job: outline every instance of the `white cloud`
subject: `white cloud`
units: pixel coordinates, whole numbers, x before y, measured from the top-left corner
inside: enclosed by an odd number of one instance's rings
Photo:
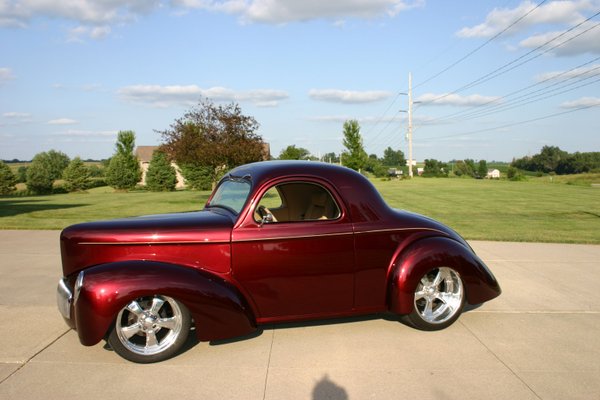
[[[311,89],[309,92],[309,97],[314,100],[341,103],[356,103],[354,104],[363,103],[375,102],[387,99],[391,96],[391,92],[381,91],[354,91],[334,89]]]
[[[565,35],[543,47],[542,50],[551,48],[558,45],[560,46],[550,51],[557,56],[570,56],[588,53],[600,54],[600,28],[597,23],[588,22],[584,24]],[[564,31],[555,31],[533,36],[521,41],[519,45],[525,48],[536,48],[542,45],[560,35]],[[590,30],[584,33],[588,28]]]
[[[26,119],[32,116],[30,115],[32,114],[20,112],[6,112],[1,115],[5,118],[16,119]]]
[[[321,122],[336,123],[343,123],[349,120],[357,120],[360,124],[364,124],[364,125],[377,123],[392,122],[403,121],[407,117],[398,115],[390,117],[384,117],[384,118],[372,116],[360,117],[345,115],[324,115],[322,116],[308,117],[309,121]]]
[[[60,136],[65,136],[88,137],[93,136],[100,137],[110,137],[117,136],[118,131],[100,131],[80,130],[68,130],[68,131],[58,134]]]
[[[278,105],[280,101],[287,99],[289,97],[287,93],[281,90],[265,89],[260,89],[248,91],[237,91],[222,87],[216,87],[204,89],[196,85],[189,85],[185,86],[175,85],[170,86],[150,85],[134,85],[120,88],[118,93],[122,99],[136,103],[148,104],[155,107],[167,107],[175,105],[182,105],[191,106],[196,104],[201,98],[205,97],[215,101],[249,102],[260,107],[273,107]]]
[[[5,82],[15,79],[15,77],[11,69],[6,67],[0,67],[0,84],[2,84]]]
[[[60,118],[58,119],[54,119],[47,122],[47,124],[52,125],[71,125],[79,123],[75,120],[67,118]]]
[[[43,17],[63,19],[74,21],[88,25],[104,25],[133,19],[138,16],[147,14],[160,6],[160,0],[64,0],[57,1],[52,0],[0,0],[0,26],[10,26],[25,27],[33,19],[37,17]]]
[[[426,0],[330,0],[326,1],[316,0],[172,0],[167,3],[177,12],[193,9],[200,9],[229,14],[238,15],[244,21],[271,23],[277,24],[295,21],[304,21],[314,19],[337,19],[350,17],[371,18],[387,15],[392,17],[405,10],[423,6]],[[34,19],[40,17],[61,19],[73,21],[91,30],[85,33],[91,38],[104,37],[107,33],[107,26],[126,21],[130,21],[154,11],[168,2],[159,0],[0,0],[0,26],[11,27],[26,27]],[[70,36],[76,35],[78,31],[71,31]],[[101,28],[97,32],[94,27]]]
[[[562,103],[561,106],[563,108],[569,109],[587,107],[600,107],[600,97],[582,97],[582,98],[572,101]]]
[[[174,0],[173,4],[185,8],[201,9],[239,15],[245,21],[279,24],[296,21],[304,21],[316,19],[332,19],[339,23],[339,19],[351,17],[364,18],[373,18],[387,15],[392,17],[403,11],[418,7],[424,7],[425,0],[406,1],[402,0],[329,0],[325,1],[319,0]]]
[[[597,9],[597,1],[589,0],[575,0],[571,1],[552,1],[544,4],[532,12],[520,21],[507,32],[513,34],[527,29],[535,25],[544,24],[566,24],[573,25],[585,19],[582,13],[583,12]],[[457,36],[466,38],[481,37],[490,37],[500,32],[531,10],[537,5],[533,2],[528,0],[522,2],[514,8],[494,8],[486,17],[484,22],[475,26],[463,28],[457,32]]]
[[[448,105],[452,106],[473,107],[494,103],[500,104],[500,97],[477,95],[479,94],[464,96],[456,94],[442,94],[426,93],[414,100],[425,104],[426,105],[437,105],[444,106]]]
[[[108,36],[111,32],[110,26],[103,25],[105,26],[79,26],[69,30],[67,41],[72,42],[83,42],[84,38],[88,38],[97,40],[102,39]]]
[[[577,68],[572,70],[562,71],[554,71],[541,74],[537,75],[534,79],[538,82],[541,82],[557,78],[564,80],[575,78],[586,78],[595,76],[600,74],[600,64],[595,64],[587,67]]]

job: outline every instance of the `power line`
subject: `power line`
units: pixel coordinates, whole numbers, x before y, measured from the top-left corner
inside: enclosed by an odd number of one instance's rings
[[[558,44],[553,46],[534,56],[508,69],[505,69],[544,47],[570,32],[599,15],[600,15],[600,10],[593,15],[585,20],[563,32],[539,46],[533,49],[521,56],[509,62],[487,74],[457,89],[431,100],[431,102],[438,101],[451,95],[473,87],[502,75],[523,65],[560,46],[561,46],[599,26],[600,24],[597,24]]]
[[[523,15],[514,21],[501,31],[496,34],[485,42],[468,53],[448,66],[419,84],[414,87],[415,89],[419,87],[424,85],[434,79],[446,72],[460,63],[471,56],[478,51],[503,34],[530,14],[544,4],[548,0],[544,0],[539,3],[533,8]]]
[[[549,77],[541,81],[489,101],[481,105],[471,107],[466,110],[462,110],[445,116],[439,117],[428,122],[445,121],[461,116],[461,120],[476,118],[482,114],[486,115],[501,111],[513,105],[539,96],[540,97],[554,90],[547,90],[558,85],[563,85],[555,90],[559,90],[562,88],[573,85],[585,80],[595,77],[597,73],[577,81],[565,84],[568,81],[583,76],[587,75],[596,70],[600,70],[600,66],[591,69],[585,70],[578,74],[569,77],[565,80],[561,80],[543,88],[524,94],[515,98],[509,102],[497,104],[502,100],[535,87],[569,74],[600,59],[600,56],[571,69],[554,76]],[[541,92],[543,92],[535,96],[531,95]]]
[[[499,126],[495,127],[472,131],[455,134],[441,136],[431,137],[427,137],[420,139],[424,141],[444,139],[462,136],[469,136],[478,134],[516,126],[539,121],[552,118],[571,113],[595,107],[598,107],[595,105],[588,105],[559,113],[549,114],[544,116],[512,123]]]
[[[597,79],[591,82],[572,87],[565,90],[560,90],[577,84],[589,79],[600,76],[600,72],[582,79],[551,90],[545,90],[549,88],[541,89],[542,93],[531,97],[522,96],[521,100],[504,105],[498,108],[493,108],[488,110],[484,110],[465,116],[464,120],[468,120],[478,118],[496,113],[521,107],[525,105],[541,101],[553,97],[576,90],[583,87],[589,86],[599,81],[600,79]],[[600,65],[599,67],[596,69],[600,69]],[[532,93],[540,92],[539,91],[534,92]],[[554,94],[547,95],[551,93]]]

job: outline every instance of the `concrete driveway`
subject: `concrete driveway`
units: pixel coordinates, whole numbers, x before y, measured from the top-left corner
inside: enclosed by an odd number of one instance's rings
[[[479,242],[471,243],[480,256],[490,266],[502,285],[502,297],[464,314],[450,329],[438,332],[420,332],[393,320],[378,318],[349,319],[310,324],[297,324],[269,327],[253,337],[221,343],[190,343],[188,351],[161,364],[139,365],[126,362],[101,344],[91,347],[80,346],[75,332],[67,329],[55,306],[55,288],[61,273],[57,231],[0,231],[0,399],[118,399],[122,398],[187,399],[421,399],[600,399],[600,246]]]

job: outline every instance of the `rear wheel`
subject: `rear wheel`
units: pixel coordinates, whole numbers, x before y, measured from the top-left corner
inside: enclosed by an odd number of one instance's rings
[[[408,319],[416,328],[424,330],[439,330],[447,327],[457,320],[460,315],[464,306],[465,300],[465,292],[462,280],[458,272],[451,268],[447,267],[440,267],[427,272],[421,279],[418,284],[414,294],[414,307],[412,313],[408,315]]]
[[[190,329],[190,315],[186,307],[171,297],[159,295],[136,298],[120,310],[108,339],[109,344],[120,356],[131,361],[139,363],[149,363],[161,361],[171,357],[179,351],[187,339]]]

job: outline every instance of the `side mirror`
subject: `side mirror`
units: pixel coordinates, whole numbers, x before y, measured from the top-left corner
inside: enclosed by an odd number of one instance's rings
[[[274,220],[274,218],[272,214],[270,213],[266,213],[262,218],[260,225],[261,228],[264,224],[268,224],[273,222]]]

